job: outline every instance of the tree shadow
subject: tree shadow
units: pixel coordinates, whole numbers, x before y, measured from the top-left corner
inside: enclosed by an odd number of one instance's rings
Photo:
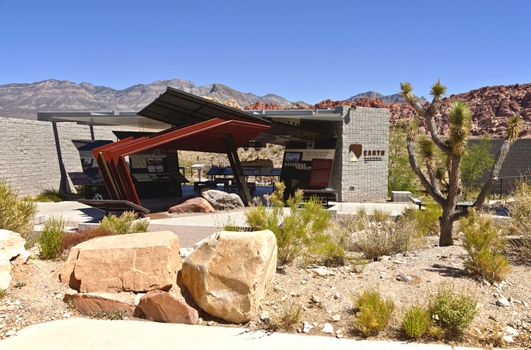
[[[468,277],[468,273],[464,269],[460,268],[458,268],[446,265],[437,264],[433,264],[430,268],[424,269],[427,271],[431,272],[435,272],[443,276],[448,277],[457,278]]]

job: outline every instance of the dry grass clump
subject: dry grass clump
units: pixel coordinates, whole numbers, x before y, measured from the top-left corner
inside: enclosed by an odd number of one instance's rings
[[[514,244],[515,246],[518,257],[526,263],[531,263],[531,183],[521,182],[517,184],[517,185],[513,194],[514,201],[509,204],[510,216],[511,214],[512,222],[517,232],[521,235],[521,239]]]
[[[124,211],[120,216],[110,215],[105,216],[102,220],[99,227],[103,230],[111,232],[113,234],[123,234],[143,232],[149,232],[149,223],[144,220],[135,222],[137,216],[135,212],[131,211]]]
[[[52,189],[46,189],[48,190],[43,190],[36,198],[35,196],[35,201],[40,202],[60,202],[64,200],[65,200],[65,196],[60,192],[58,190]]]
[[[263,320],[266,324],[266,330],[270,332],[283,331],[291,331],[295,330],[301,319],[301,313],[302,307],[299,305],[292,305],[288,308],[284,308],[272,314],[269,319]]]
[[[376,259],[382,256],[405,252],[417,246],[422,241],[415,229],[415,222],[406,218],[402,218],[395,222],[388,220],[378,222],[373,220],[362,212],[358,216],[343,221],[342,225],[348,233],[350,242],[349,246],[351,250],[361,252],[368,259]],[[379,220],[382,217],[378,216]]]
[[[469,256],[465,259],[465,267],[474,275],[485,279],[491,282],[503,280],[510,271],[511,267],[509,262],[504,254],[506,246],[506,242],[504,238],[500,236],[490,217],[479,215],[473,211],[469,216],[459,221],[461,230],[464,234],[464,240],[463,244]]]
[[[354,298],[353,303],[356,309],[356,313],[354,321],[357,328],[365,337],[374,336],[381,332],[388,324],[391,318],[391,315],[394,309],[394,302],[390,299],[384,299],[377,290],[367,290]]]
[[[93,228],[76,232],[64,234],[62,238],[61,245],[62,251],[67,250],[76,245],[89,240],[93,238],[112,235],[111,232],[98,227]]]
[[[31,196],[19,197],[17,191],[0,180],[0,228],[13,231],[18,233],[25,239],[32,233],[34,225],[34,218],[37,212],[37,208]]]

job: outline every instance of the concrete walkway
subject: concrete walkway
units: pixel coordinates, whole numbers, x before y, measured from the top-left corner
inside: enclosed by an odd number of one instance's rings
[[[130,350],[163,349],[210,349],[223,350],[254,349],[252,350],[292,349],[377,350],[381,349],[406,350],[437,350],[468,349],[439,344],[422,344],[385,341],[376,341],[337,339],[333,337],[311,336],[275,333],[271,335],[240,328],[229,328],[157,323],[153,322],[96,320],[80,318],[56,321],[31,326],[22,330],[15,336],[0,342],[0,350],[25,350],[29,349],[50,350],[105,350],[126,349]]]

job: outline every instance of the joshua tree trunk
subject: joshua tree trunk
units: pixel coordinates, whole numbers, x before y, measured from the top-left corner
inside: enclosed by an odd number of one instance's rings
[[[443,213],[439,219],[440,229],[439,246],[448,246],[453,245],[453,226],[455,219],[453,219],[451,213],[447,210],[443,209]]]
[[[443,211],[439,219],[440,227],[440,233],[439,246],[448,246],[453,244],[453,238],[452,234],[454,222],[469,214],[468,209],[456,211],[456,206],[458,197],[462,191],[460,166],[467,144],[471,120],[471,114],[467,105],[461,102],[456,102],[449,111],[449,135],[443,139],[437,132],[435,121],[435,116],[440,114],[441,98],[445,93],[446,88],[438,82],[432,86],[432,93],[433,99],[427,108],[421,106],[417,99],[412,93],[412,86],[408,83],[401,83],[402,93],[408,104],[412,106],[417,116],[417,121],[423,121],[430,138],[423,139],[419,142],[425,170],[420,167],[416,151],[416,137],[418,130],[414,129],[416,123],[410,123],[407,139],[407,148],[411,167],[417,175],[421,183],[428,193],[441,207]],[[490,175],[473,204],[471,208],[481,208],[490,192],[493,182],[497,179],[504,161],[514,141],[518,136],[522,119],[516,115],[509,120],[508,127],[508,134],[497,156]],[[444,166],[437,165],[435,147],[439,148],[445,159]]]

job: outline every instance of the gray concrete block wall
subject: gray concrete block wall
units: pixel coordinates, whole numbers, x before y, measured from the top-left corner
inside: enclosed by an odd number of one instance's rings
[[[45,189],[59,189],[61,176],[52,123],[40,121],[1,117],[0,122],[0,178],[18,190],[21,195],[36,195]],[[60,147],[66,172],[81,171],[81,165],[78,151],[72,143],[71,139],[91,139],[89,126],[72,123],[57,123]],[[100,127],[94,127],[95,139],[105,139],[116,140],[110,128]]]
[[[345,202],[376,201],[384,201],[387,196],[388,170],[389,111],[385,109],[358,107],[354,109],[350,109],[349,116],[344,119],[340,138],[337,150],[342,153],[336,157],[336,166],[334,170],[341,173],[341,178],[339,190],[339,200]],[[362,153],[357,161],[351,161],[352,155],[348,153],[350,144],[362,144]],[[373,156],[380,160],[374,161],[367,161],[371,156],[362,154],[366,151],[383,151],[383,155]]]

